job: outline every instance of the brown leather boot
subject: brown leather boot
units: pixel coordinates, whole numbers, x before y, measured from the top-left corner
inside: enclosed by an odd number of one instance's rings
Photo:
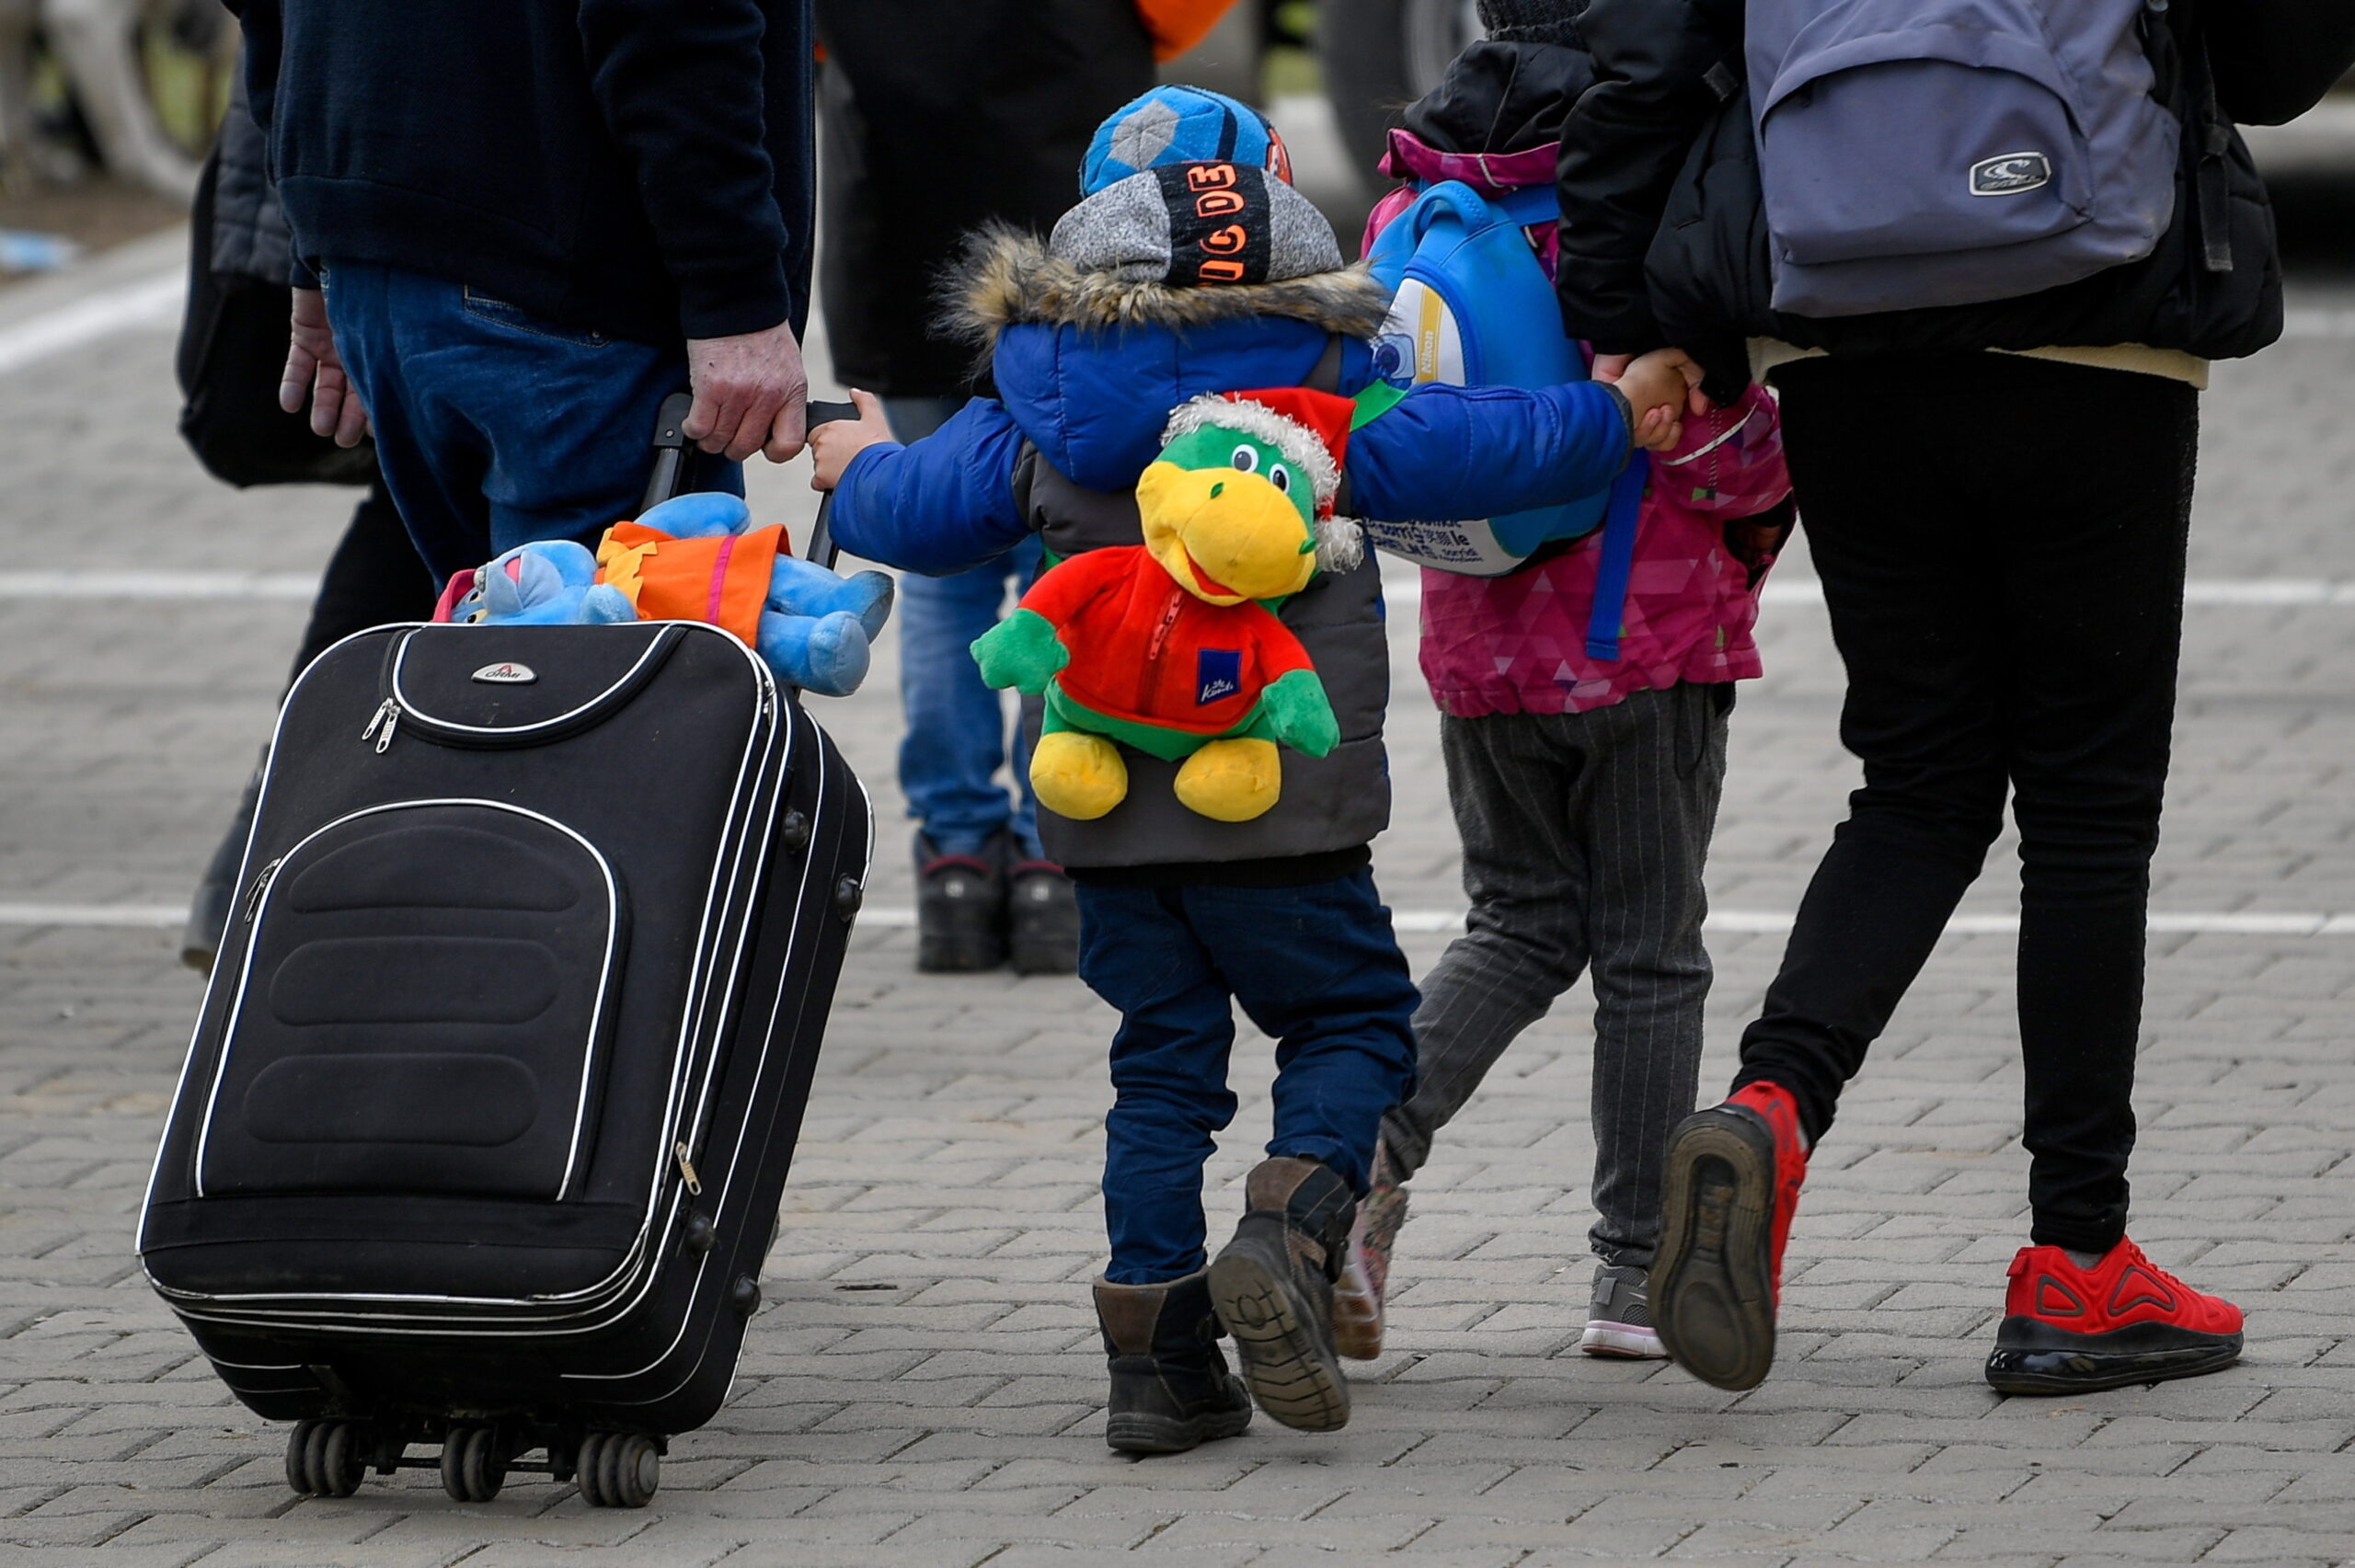
[[[1352,1195],[1338,1174],[1317,1161],[1281,1156],[1262,1162],[1246,1179],[1246,1212],[1233,1239],[1209,1266],[1210,1290],[1220,1319],[1235,1339],[1250,1391],[1261,1409],[1284,1425],[1304,1430],[1335,1430],[1346,1425],[1350,1410],[1348,1387],[1337,1357],[1333,1335],[1333,1286],[1341,1270],[1356,1208]]]
[[[1112,1379],[1106,1439],[1110,1448],[1126,1452],[1161,1454],[1187,1451],[1208,1440],[1238,1436],[1249,1425],[1252,1403],[1242,1381],[1231,1373],[1216,1342],[1220,1328],[1211,1304],[1206,1271],[1198,1271],[1177,1280],[1149,1285],[1118,1285],[1100,1278],[1094,1285],[1095,1302]]]

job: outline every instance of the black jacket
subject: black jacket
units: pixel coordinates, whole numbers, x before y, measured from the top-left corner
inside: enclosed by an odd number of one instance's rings
[[[1761,335],[1846,353],[1928,349],[2016,349],[2133,342],[2220,358],[2253,353],[2279,336],[2280,277],[2269,207],[2246,148],[2227,126],[2211,147],[2200,114],[2204,58],[2223,120],[2278,123],[2310,108],[2355,59],[2355,9],[2334,0],[2180,0],[2168,11],[2179,80],[2169,99],[2187,125],[2175,223],[2150,258],[2061,288],[2009,301],[1821,321],[1774,314],[1749,108],[1740,86],[1743,0],[1591,0],[1580,22],[1599,78],[1565,123],[1559,168],[1565,223],[1558,286],[1566,311],[1604,351],[1635,352],[1676,341],[1709,367],[1711,391],[1727,395],[1747,380],[1746,338]],[[2211,160],[2203,215],[2201,160]]]
[[[733,335],[803,319],[811,231],[810,38],[807,0],[228,0],[247,28],[250,94],[301,261],[349,257],[449,277],[557,320],[652,342]]]
[[[1155,82],[1152,42],[1132,0],[819,0],[816,17],[827,61],[821,90],[825,120],[823,298],[830,349],[841,380],[887,396],[959,396],[971,364],[970,349],[932,331],[935,288],[967,235],[993,220],[1043,232],[1079,198],[1078,167],[1097,123]]]

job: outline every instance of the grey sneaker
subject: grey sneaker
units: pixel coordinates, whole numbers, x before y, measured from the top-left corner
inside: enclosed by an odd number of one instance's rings
[[[1666,1358],[1667,1353],[1653,1324],[1648,1295],[1648,1269],[1640,1266],[1598,1264],[1594,1276],[1590,1310],[1580,1345],[1587,1355],[1620,1358]]]

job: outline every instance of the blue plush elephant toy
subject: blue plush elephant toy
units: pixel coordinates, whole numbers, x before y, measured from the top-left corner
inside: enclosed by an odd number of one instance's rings
[[[720,624],[752,645],[780,681],[824,695],[846,695],[856,690],[869,668],[871,645],[890,612],[895,585],[886,574],[864,570],[846,578],[787,552],[781,527],[747,531],[750,511],[742,498],[717,492],[679,497],[607,532],[595,554],[571,541],[533,543],[511,550],[473,574],[471,584],[455,585],[446,619],[482,624],[586,624],[652,619],[699,619]]]

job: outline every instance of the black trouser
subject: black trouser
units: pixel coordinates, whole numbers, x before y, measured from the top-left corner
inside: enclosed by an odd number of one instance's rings
[[[2123,1234],[2134,1127],[2131,1093],[2143,988],[2146,902],[2170,748],[2197,429],[2197,392],[2173,379],[1993,354],[1805,361],[1779,372],[1785,439],[1797,495],[1849,681],[1841,738],[1864,763],[1865,780],[1810,885],[1763,1014],[1744,1035],[1738,1083],[1766,1078],[1793,1091],[1811,1139],[1831,1124],[1835,1100],[1924,962],[2000,830],[2007,785],[2021,836],[2022,893],[2016,977],[2035,1242],[2104,1252]]]
[[[379,478],[360,502],[326,567],[289,676],[290,683],[318,654],[348,635],[391,622],[425,620],[432,614],[439,587],[418,553]]]

